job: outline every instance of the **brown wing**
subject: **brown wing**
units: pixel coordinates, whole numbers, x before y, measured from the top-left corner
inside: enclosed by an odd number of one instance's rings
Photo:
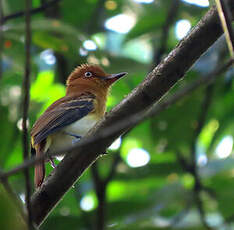
[[[33,146],[39,143],[45,139],[51,134],[63,128],[64,127],[69,125],[85,116],[94,110],[94,104],[95,96],[91,94],[87,94],[83,95],[70,97],[64,97],[58,100],[51,105],[39,118],[34,125],[31,132],[32,140],[32,144]]]

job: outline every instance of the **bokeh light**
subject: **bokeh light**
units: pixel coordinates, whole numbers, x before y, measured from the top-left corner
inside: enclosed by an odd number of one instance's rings
[[[233,137],[230,135],[225,136],[222,140],[221,140],[216,149],[215,152],[219,158],[225,158],[229,156],[231,154],[233,146]]]
[[[128,33],[135,24],[135,19],[132,17],[128,15],[124,14],[120,14],[108,19],[105,23],[105,27],[109,30],[114,31],[120,33],[124,33],[122,34]]]
[[[154,0],[134,0],[134,2],[138,3],[149,4],[154,2]]]
[[[176,38],[180,40],[181,39],[185,37],[188,33],[191,28],[191,25],[189,21],[187,20],[186,20],[182,19],[184,20],[179,20],[176,24],[175,28]]]
[[[134,148],[132,149],[131,149],[127,156],[127,164],[131,167],[135,168],[136,167],[140,167],[144,166],[149,163],[150,157],[149,153],[145,150],[141,148]]]
[[[202,7],[208,7],[209,5],[209,0],[184,0],[182,1],[186,2],[190,4],[192,4]]]
[[[208,159],[205,153],[202,153],[198,155],[198,157],[197,162],[200,167],[201,165],[201,167],[206,165],[208,161]]]
[[[82,47],[80,47],[79,50],[79,54],[82,56],[87,56],[88,55],[88,51]]]
[[[117,7],[117,3],[116,2],[112,0],[109,0],[105,2],[105,8],[108,10],[115,10]]]
[[[91,195],[86,195],[81,199],[80,204],[80,206],[82,210],[86,211],[90,211],[94,209],[95,205],[95,200],[93,196]]]
[[[46,49],[48,50],[43,50],[45,51],[41,52],[40,57],[43,61],[44,60],[45,63],[49,65],[54,65],[56,63],[56,59],[54,55],[52,50],[50,49]]]
[[[108,149],[112,150],[116,150],[119,149],[120,145],[121,147],[121,138],[119,138],[115,140]]]
[[[94,41],[90,40],[87,40],[83,42],[83,45],[85,49],[92,51],[97,49],[97,46]]]

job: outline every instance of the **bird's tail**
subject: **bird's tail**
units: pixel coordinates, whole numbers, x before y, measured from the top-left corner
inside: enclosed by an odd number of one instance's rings
[[[34,183],[36,188],[40,187],[44,180],[45,176],[45,164],[44,160],[42,161],[41,161],[37,163],[36,162],[34,173]],[[36,157],[39,157],[44,154],[44,145],[40,144],[38,145],[37,145],[35,149],[36,155]],[[33,148],[32,151],[33,153]]]

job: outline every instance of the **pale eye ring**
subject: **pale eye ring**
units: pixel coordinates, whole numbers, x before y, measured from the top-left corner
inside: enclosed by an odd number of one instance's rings
[[[85,77],[91,77],[92,76],[92,72],[85,72]]]

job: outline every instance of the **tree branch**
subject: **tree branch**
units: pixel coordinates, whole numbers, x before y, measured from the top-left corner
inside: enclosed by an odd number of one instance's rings
[[[34,14],[39,13],[44,10],[52,6],[61,0],[51,0],[51,1],[44,4],[37,8],[32,9],[30,10],[30,14]],[[24,16],[25,12],[24,11],[20,11],[9,15],[7,15],[3,17],[3,21],[4,23],[9,20]]]
[[[222,32],[217,13],[216,8],[212,7],[208,12],[194,28],[160,64],[149,74],[145,80],[104,118],[88,135],[81,140],[81,144],[88,138],[92,138],[92,136],[98,136],[102,129],[109,127],[122,119],[146,109],[161,98],[173,86],[177,83],[200,56],[221,36]],[[132,126],[128,126],[106,137],[91,145],[87,145],[79,148],[77,147],[64,157],[62,161],[42,185],[34,194],[32,198],[33,219],[39,226],[49,213],[57,203],[82,174],[106,149],[116,138]],[[232,16],[234,13],[234,1],[228,0],[230,6],[232,11]]]
[[[31,70],[30,65],[30,51],[31,43],[30,16],[31,0],[25,0],[25,17],[26,33],[25,38],[26,36],[25,43],[25,73],[22,87],[23,91],[23,103],[22,129],[23,133],[22,136],[23,154],[23,158],[25,162],[29,157],[29,151],[28,132],[27,123],[30,94],[29,92],[30,88],[30,74]],[[28,213],[28,228],[29,230],[33,230],[34,229],[32,221],[32,214],[30,198],[31,196],[31,190],[30,177],[29,170],[27,167],[24,171],[25,179],[25,184],[26,192],[25,197],[26,205]]]

